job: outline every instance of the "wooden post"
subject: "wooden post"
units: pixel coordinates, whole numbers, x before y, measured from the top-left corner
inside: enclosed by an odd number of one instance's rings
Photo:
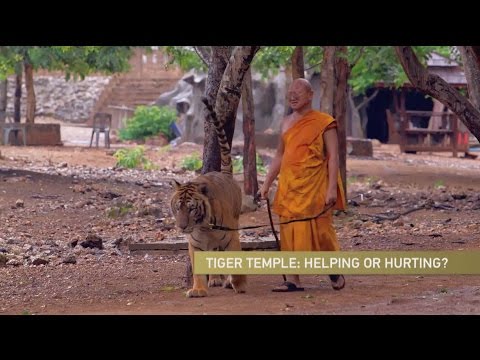
[[[452,140],[453,156],[455,159],[458,155],[457,149],[458,139],[458,120],[457,116],[452,114],[452,122],[453,138]]]
[[[406,129],[408,129],[410,120],[409,117],[406,112],[405,99],[405,90],[406,89],[402,88],[400,96],[400,109],[399,107],[400,115],[400,119],[402,119],[400,128],[401,130],[400,148],[401,152],[405,152],[406,147],[407,143],[407,138]]]

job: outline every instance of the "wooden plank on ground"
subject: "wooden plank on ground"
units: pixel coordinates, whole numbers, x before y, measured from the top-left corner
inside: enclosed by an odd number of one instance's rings
[[[133,252],[134,251],[163,251],[167,250],[171,251],[178,250],[188,250],[188,243],[185,237],[176,237],[172,239],[166,239],[160,242],[148,243],[135,243],[129,244],[129,250]],[[272,236],[255,239],[241,239],[242,250],[273,250],[277,248],[275,240]]]

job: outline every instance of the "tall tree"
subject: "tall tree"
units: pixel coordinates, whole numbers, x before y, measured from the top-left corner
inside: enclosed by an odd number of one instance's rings
[[[9,79],[5,78],[4,79],[0,79],[0,123],[4,123],[6,118],[7,100],[7,96],[8,80]]]
[[[339,166],[344,192],[347,195],[346,172],[346,130],[347,112],[348,90],[348,79],[350,75],[350,68],[347,57],[347,46],[337,46],[335,58],[335,91],[333,109],[333,115],[337,122],[338,145],[339,157]]]
[[[34,87],[33,66],[27,54],[24,59],[23,64],[25,76],[25,86],[27,94],[26,115],[26,123],[34,123],[35,114],[36,106],[36,99]]]
[[[20,62],[17,66],[15,76],[15,83],[14,104],[14,122],[18,122],[17,123],[21,122],[21,108],[22,86],[23,70]]]
[[[292,68],[292,79],[303,78],[305,77],[304,56],[303,47],[301,46],[296,46],[293,52],[291,60]]]
[[[237,46],[234,49],[226,67],[218,91],[214,110],[220,123],[224,124],[224,129],[231,150],[235,126],[235,122],[238,106],[242,91],[243,80],[246,72],[247,72],[256,53],[260,47],[258,46]],[[221,165],[226,167],[226,164]],[[233,165],[230,163],[230,167]]]
[[[242,95],[243,123],[244,145],[243,156],[244,180],[244,194],[254,196],[258,193],[258,184],[256,162],[255,128],[254,108],[251,69],[248,69],[245,75],[242,91]]]
[[[324,49],[323,61],[322,64],[320,78],[320,94],[321,98],[320,103],[320,110],[333,116],[333,109],[335,78],[335,60],[336,46],[325,46]]]
[[[402,66],[412,84],[427,94],[437,99],[452,110],[466,126],[475,137],[480,141],[480,110],[467,97],[463,95],[454,87],[438,76],[434,74],[429,73],[427,69],[421,64],[414,51],[410,46],[396,46],[395,50]],[[467,60],[464,65],[466,67],[472,66],[473,61]],[[477,99],[478,94],[471,95],[471,99]],[[468,69],[465,74],[469,72],[474,73],[475,69]],[[475,91],[475,87],[469,86],[471,90]],[[480,57],[476,57],[477,62]],[[474,55],[476,53],[471,49]],[[470,52],[470,49],[465,50]]]
[[[213,46],[211,49],[211,54],[206,82],[205,95],[210,104],[215,104],[218,92],[223,75],[227,66],[227,63],[232,51],[232,47],[228,46]],[[220,155],[220,149],[216,132],[208,110],[204,107],[204,129],[205,135],[204,140],[203,163],[202,172],[203,174],[214,171],[220,171],[221,166]]]

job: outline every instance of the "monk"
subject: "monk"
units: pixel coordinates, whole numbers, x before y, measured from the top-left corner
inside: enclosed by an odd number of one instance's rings
[[[270,186],[279,173],[279,182],[272,209],[280,218],[280,222],[317,216],[326,207],[332,207],[316,219],[280,225],[281,251],[339,251],[339,246],[333,223],[332,213],[333,209],[345,210],[345,198],[339,170],[338,149],[338,142],[335,119],[329,115],[312,109],[313,90],[308,80],[300,78],[293,81],[288,91],[289,104],[293,112],[282,120],[281,134],[277,151],[260,192],[263,199],[267,198]],[[272,290],[280,292],[303,291],[299,275],[290,275],[287,281]],[[340,290],[346,285],[344,275],[329,275],[333,289]]]

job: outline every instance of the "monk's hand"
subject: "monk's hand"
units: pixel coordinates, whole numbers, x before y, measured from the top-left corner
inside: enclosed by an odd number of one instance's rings
[[[265,186],[267,185],[264,183],[261,188],[259,192],[260,192],[260,195],[262,199],[266,199],[268,198],[269,186]]]
[[[329,207],[335,204],[337,199],[337,193],[336,188],[334,191],[332,190],[327,191],[327,192],[325,200],[325,206]]]

